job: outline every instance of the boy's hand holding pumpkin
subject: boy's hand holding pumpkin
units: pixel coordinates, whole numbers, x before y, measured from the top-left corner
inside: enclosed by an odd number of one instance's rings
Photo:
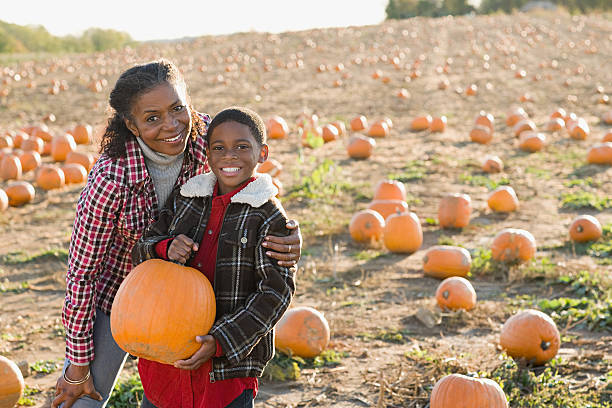
[[[217,350],[216,339],[211,335],[206,335],[204,336],[197,336],[195,340],[203,345],[188,359],[184,360],[179,360],[174,363],[174,367],[181,369],[194,370],[199,368],[207,361],[214,356]]]

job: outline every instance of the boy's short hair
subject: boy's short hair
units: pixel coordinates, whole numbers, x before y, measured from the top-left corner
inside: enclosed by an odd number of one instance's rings
[[[208,144],[210,140],[210,136],[215,128],[224,122],[233,121],[243,124],[249,127],[252,135],[259,144],[262,145],[266,143],[266,127],[262,118],[254,111],[246,107],[234,106],[225,109],[217,113],[209,125],[205,139]]]

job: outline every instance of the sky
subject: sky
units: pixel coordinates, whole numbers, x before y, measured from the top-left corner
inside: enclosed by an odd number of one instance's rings
[[[277,33],[315,28],[370,25],[382,22],[385,18],[385,10],[388,0],[169,0],[162,1],[158,0],[19,0],[9,2],[1,7],[0,20],[21,25],[42,25],[53,35],[62,36],[70,34],[79,36],[84,30],[93,27],[127,32],[134,40],[143,41],[254,31]]]

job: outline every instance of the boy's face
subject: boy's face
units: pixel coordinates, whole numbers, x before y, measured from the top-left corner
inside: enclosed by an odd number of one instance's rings
[[[213,133],[209,135],[209,144],[207,148],[208,161],[212,171],[216,175],[219,185],[219,194],[226,194],[241,186],[254,175],[257,164],[263,162],[267,159],[268,151],[268,145],[259,145],[253,136],[248,126],[234,121],[226,121],[214,128]]]

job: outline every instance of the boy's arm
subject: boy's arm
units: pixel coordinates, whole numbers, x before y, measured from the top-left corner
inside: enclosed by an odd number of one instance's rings
[[[167,200],[165,206],[160,212],[158,220],[149,225],[141,237],[135,245],[132,251],[132,265],[135,266],[149,259],[158,258],[167,259],[167,249],[173,237],[168,234],[168,230],[175,214],[175,204],[177,196],[180,192],[180,188],[176,188]]]
[[[290,305],[292,297],[295,291],[294,268],[280,267],[277,262],[266,255],[266,248],[261,245],[264,237],[269,234],[287,235],[289,232],[285,225],[287,221],[280,211],[271,223],[264,224],[258,234],[259,239],[255,251],[255,272],[258,278],[256,290],[247,299],[244,305],[231,314],[222,316],[216,321],[209,333],[214,336],[230,362],[235,364],[247,356],[262,337],[272,329]]]

